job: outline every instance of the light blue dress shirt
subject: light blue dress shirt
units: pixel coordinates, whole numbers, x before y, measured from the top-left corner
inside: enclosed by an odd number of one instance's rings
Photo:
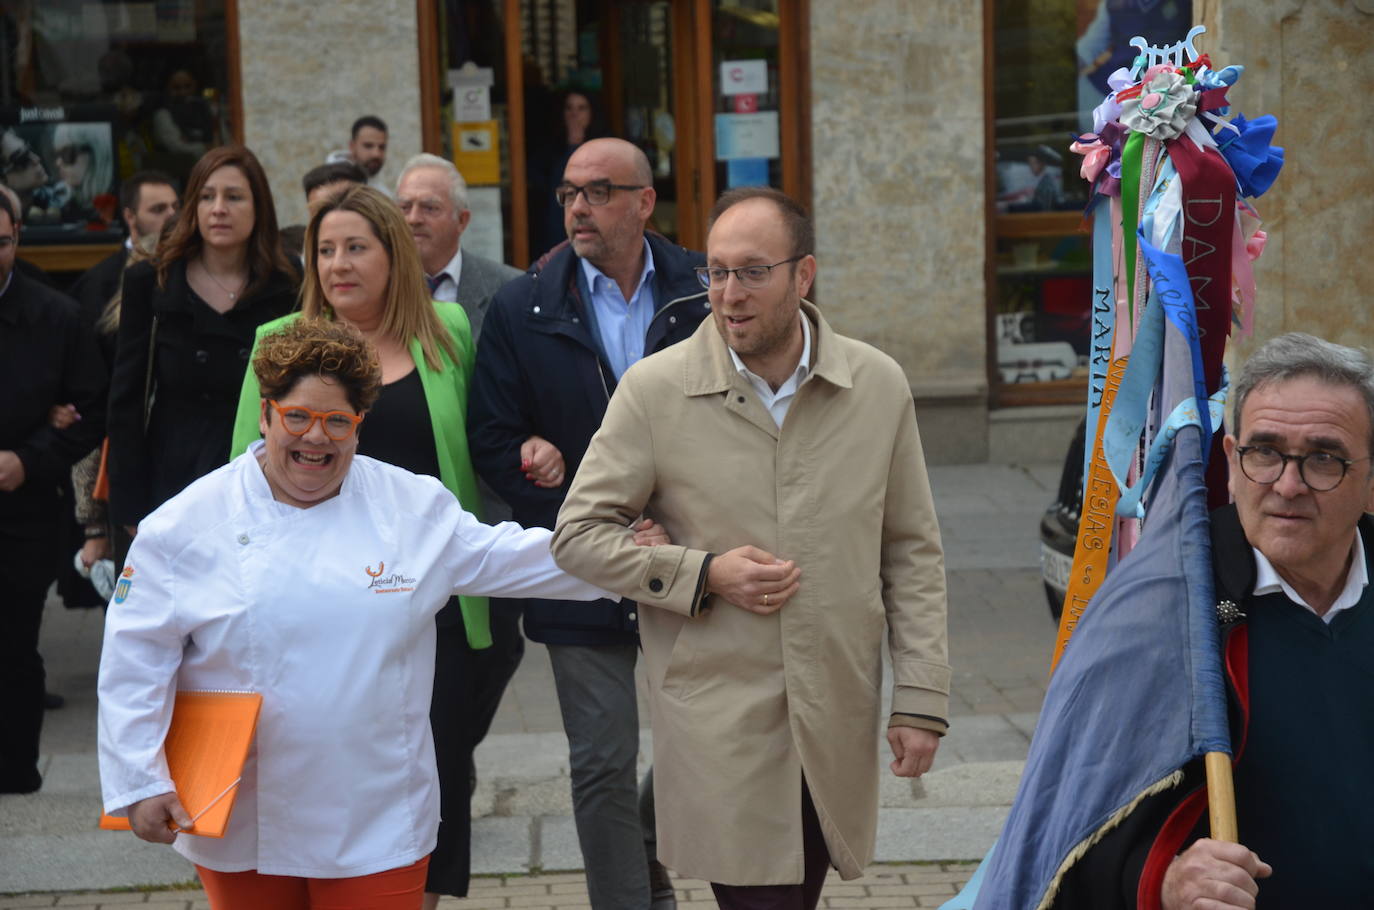
[[[627,302],[618,284],[585,259],[580,260],[584,278],[590,293],[590,303],[599,340],[617,380],[621,378],[628,367],[643,357],[647,332],[655,312],[655,300],[652,281],[656,270],[651,250],[646,240],[644,246],[644,266],[633,294]]]

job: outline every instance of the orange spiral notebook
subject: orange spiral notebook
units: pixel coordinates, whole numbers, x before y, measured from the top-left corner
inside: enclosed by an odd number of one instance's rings
[[[218,838],[224,836],[236,796],[244,765],[253,739],[262,700],[261,694],[243,691],[186,691],[177,693],[171,723],[164,745],[169,771],[181,803],[193,820],[193,826],[180,830],[184,833]],[[130,830],[128,819],[101,814],[99,827],[108,830]]]

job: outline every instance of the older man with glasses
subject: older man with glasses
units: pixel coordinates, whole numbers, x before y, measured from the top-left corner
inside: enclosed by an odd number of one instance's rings
[[[478,347],[468,420],[471,454],[478,473],[507,502],[521,525],[552,528],[569,485],[623,374],[639,359],[688,337],[709,312],[708,297],[692,272],[704,259],[645,229],[655,204],[652,170],[640,149],[619,139],[596,139],[579,146],[569,160],[554,197],[563,208],[568,241],[546,254],[529,272],[502,287],[488,310]],[[637,807],[638,719],[634,672],[638,649],[638,604],[627,599],[582,604],[527,600],[523,627],[530,640],[547,643],[569,746],[575,819],[587,871],[589,899],[594,910],[641,910],[670,904],[674,891],[655,859],[651,796]]]
[[[1374,506],[1374,364],[1366,352],[1294,332],[1267,342],[1248,359],[1235,385],[1235,423],[1224,442],[1234,503],[1211,514],[1212,556],[1231,697],[1236,811],[1241,845],[1207,839],[1200,767],[1187,766],[1182,785],[1144,800],[1069,871],[1052,906],[1061,910],[1119,907],[1122,894],[1138,895],[1142,905],[1176,908],[1368,907],[1374,899],[1374,863],[1367,845],[1374,843],[1374,784],[1369,773],[1374,764],[1374,594],[1369,585],[1374,526],[1367,514]]]

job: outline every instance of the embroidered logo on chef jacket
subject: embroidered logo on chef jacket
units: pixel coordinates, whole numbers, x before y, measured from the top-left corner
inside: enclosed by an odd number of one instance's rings
[[[132,584],[132,577],[134,574],[134,567],[131,565],[125,567],[114,589],[113,600],[115,604],[122,604],[127,598],[130,592]]]
[[[398,571],[386,572],[386,565],[384,561],[379,563],[375,571],[369,564],[364,570],[370,578],[368,588],[377,594],[403,593],[413,591],[417,579],[408,577]]]

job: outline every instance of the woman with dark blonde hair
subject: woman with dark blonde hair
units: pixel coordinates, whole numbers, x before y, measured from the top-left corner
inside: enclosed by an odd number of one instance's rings
[[[108,415],[110,511],[113,522],[132,529],[152,510],[199,477],[222,464],[230,441],[237,398],[257,327],[293,310],[299,277],[280,248],[274,204],[263,169],[253,152],[241,146],[225,146],[208,151],[191,170],[177,220],[160,242],[152,261],[131,266],[125,273]]]
[[[416,245],[397,205],[377,190],[354,185],[319,202],[313,209],[304,240],[305,273],[300,312],[261,327],[258,344],[296,319],[324,318],[349,324],[371,343],[379,355],[382,386],[358,445],[358,452],[418,474],[436,476],[469,512],[481,516],[480,494],[468,451],[466,431],[467,392],[474,361],[474,347],[467,316],[461,305],[431,300]],[[468,886],[470,817],[472,651],[491,646],[489,607],[486,598],[456,597],[439,615],[432,721],[440,777],[443,819],[428,874],[427,892],[465,895]],[[237,456],[259,437],[260,394],[257,379],[251,371],[244,378],[231,453]]]

